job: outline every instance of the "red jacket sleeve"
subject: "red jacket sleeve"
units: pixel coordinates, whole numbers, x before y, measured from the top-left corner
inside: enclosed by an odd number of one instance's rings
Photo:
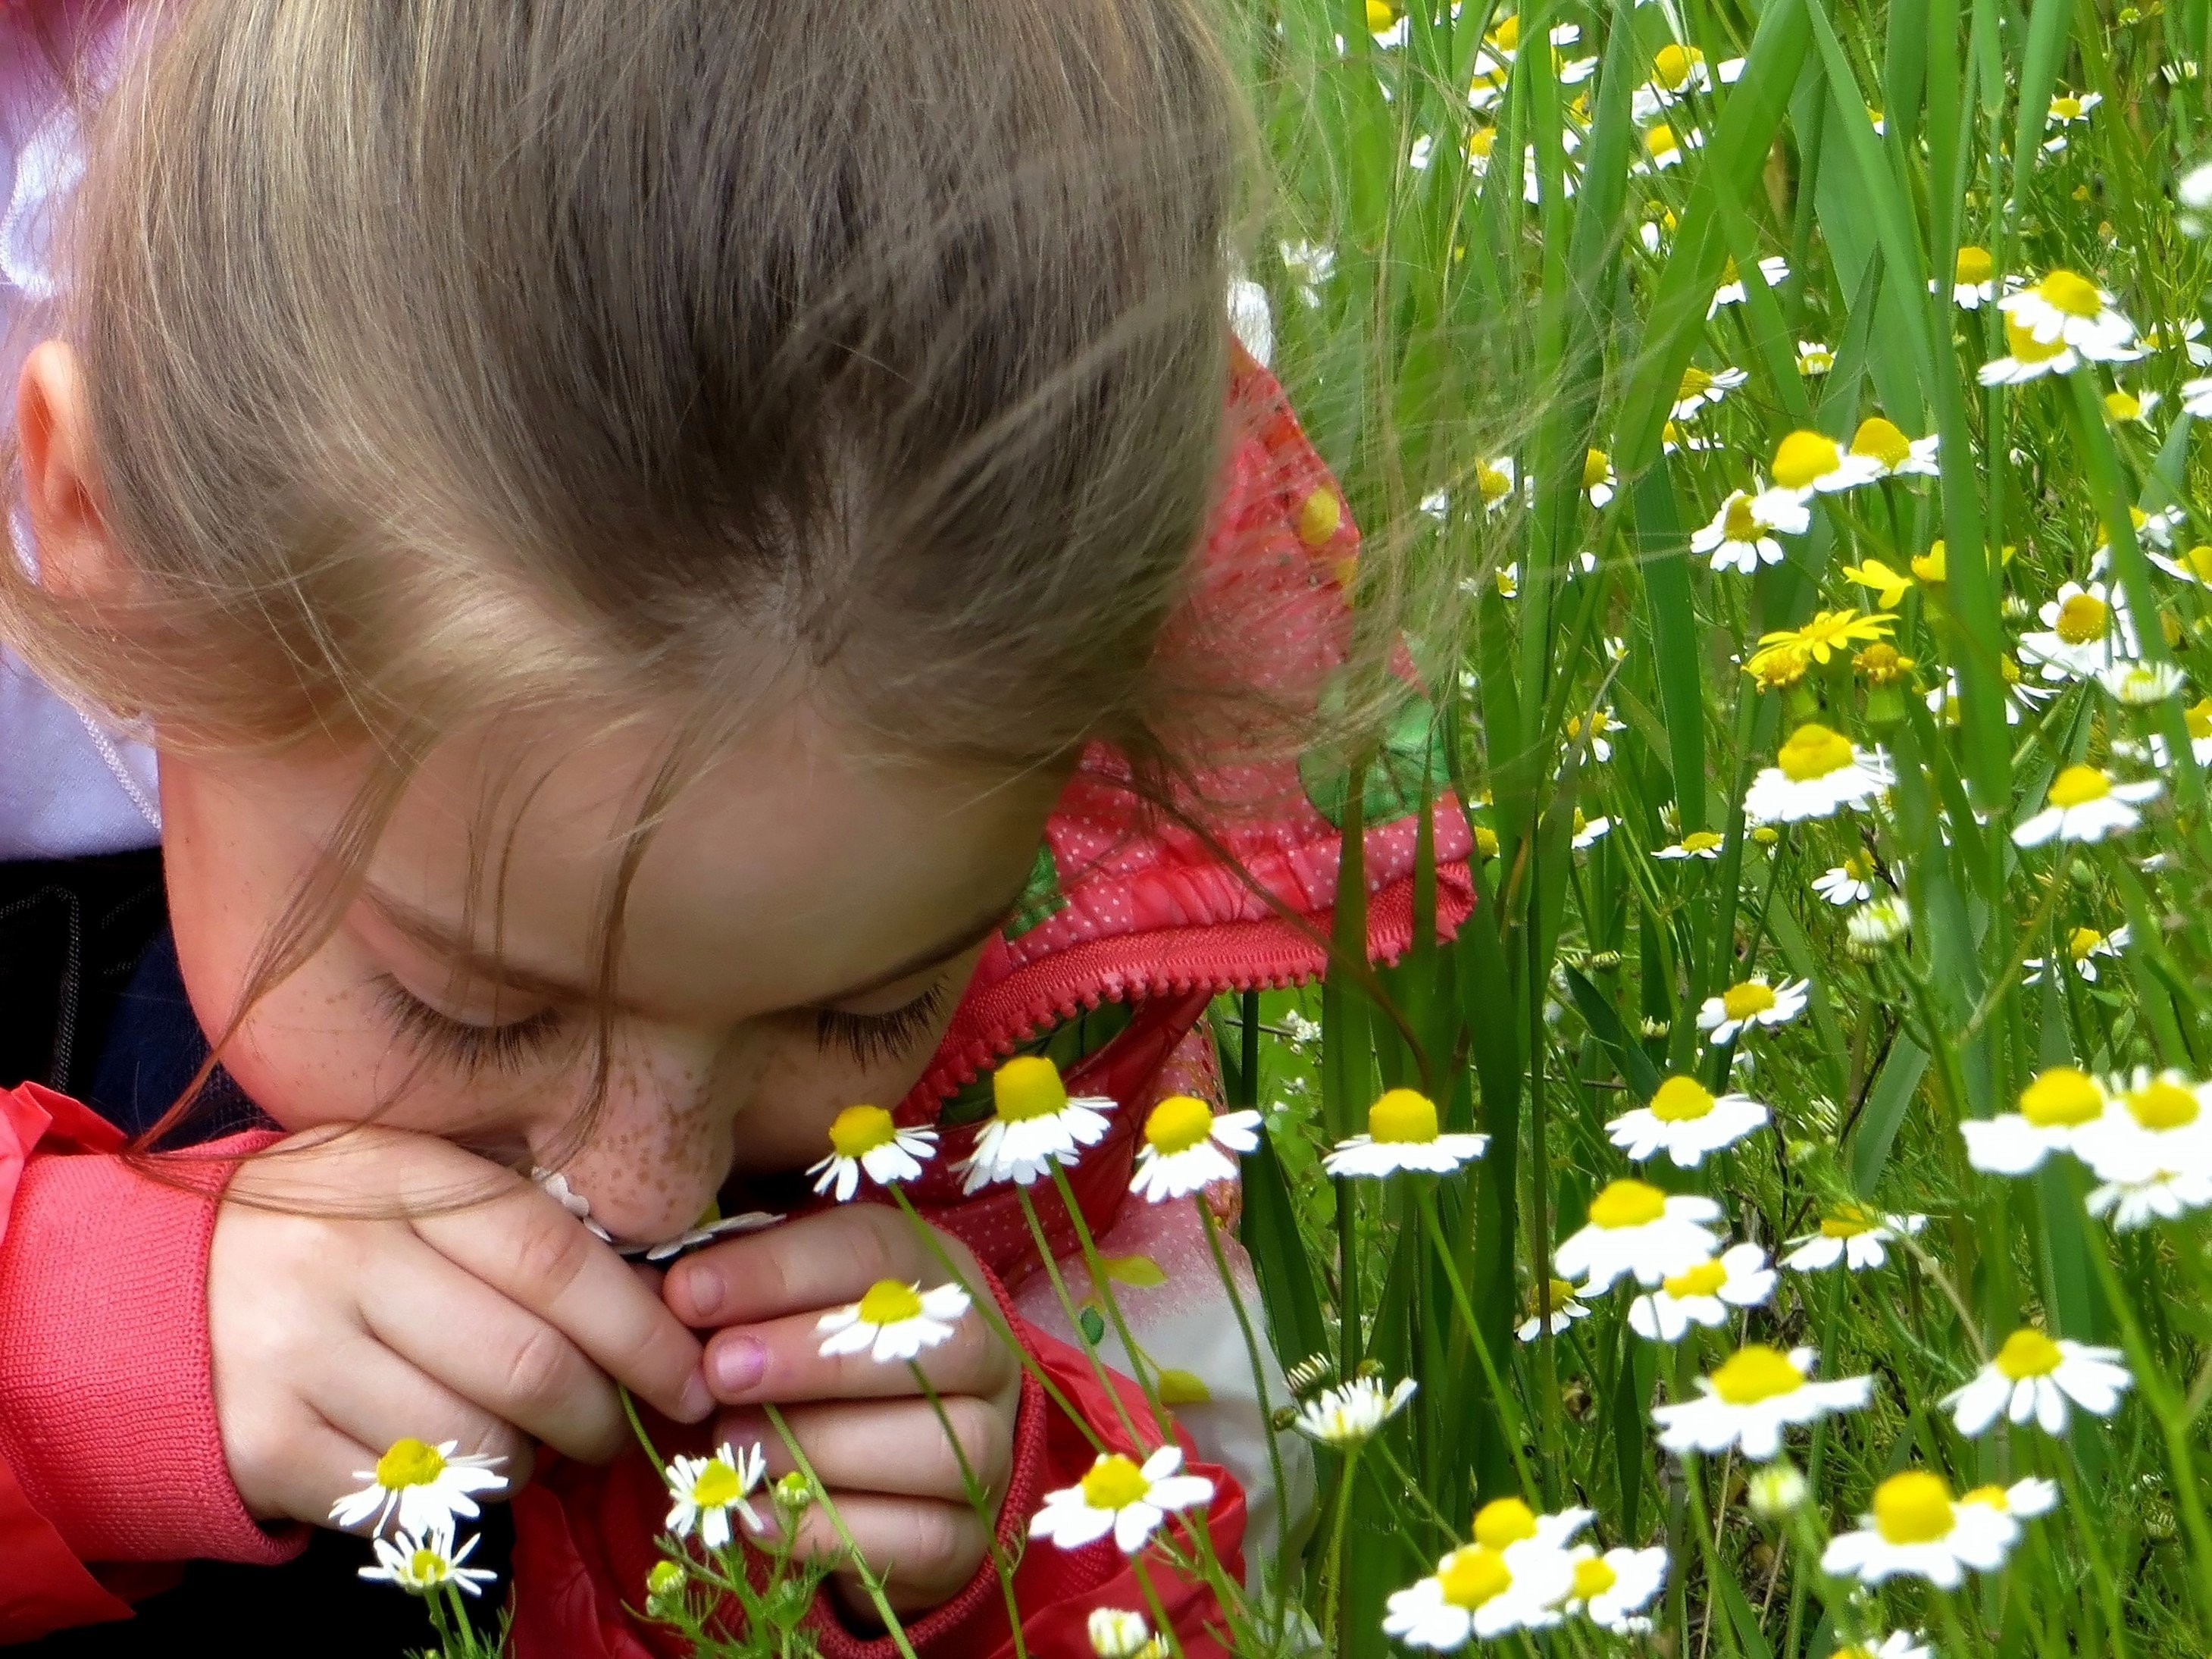
[[[272,1535],[248,1516],[230,1480],[215,1412],[206,1307],[207,1256],[217,1201],[235,1158],[270,1137],[245,1135],[176,1164],[173,1180],[154,1180],[118,1157],[119,1133],[76,1102],[32,1084],[0,1094],[0,1642],[22,1640],[64,1626],[128,1616],[128,1604],[102,1583],[100,1565],[171,1560],[201,1556],[268,1564],[297,1553],[305,1534]],[[118,1583],[146,1583],[126,1571],[108,1574]]]

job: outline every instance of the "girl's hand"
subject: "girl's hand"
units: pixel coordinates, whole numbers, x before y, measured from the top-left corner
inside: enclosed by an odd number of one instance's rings
[[[907,1364],[875,1362],[865,1353],[823,1358],[817,1322],[823,1312],[854,1303],[881,1279],[930,1286],[948,1281],[945,1265],[905,1215],[879,1205],[850,1205],[706,1249],[672,1267],[663,1290],[670,1307],[689,1326],[719,1328],[706,1346],[705,1376],[716,1398],[732,1407],[716,1419],[716,1440],[763,1445],[772,1479],[797,1465],[759,1405],[774,1401],[841,1515],[871,1573],[881,1576],[889,1604],[901,1613],[934,1607],[957,1594],[984,1564],[1010,1476],[1021,1376],[1018,1360],[975,1311],[961,1319],[951,1338],[919,1357],[972,1473],[987,1492],[987,1515],[971,1506],[951,1442]],[[818,1507],[800,1523],[799,1549],[829,1557],[842,1553],[841,1540]],[[939,1234],[937,1242],[964,1283],[983,1296],[981,1273],[966,1247]],[[855,1615],[873,1616],[858,1574],[846,1567],[836,1577],[842,1601]]]
[[[511,1489],[527,1480],[533,1438],[576,1458],[605,1462],[631,1440],[614,1379],[673,1418],[696,1422],[713,1407],[699,1369],[700,1348],[641,1276],[527,1180],[441,1139],[368,1125],[301,1135],[244,1164],[228,1188],[214,1229],[208,1290],[216,1413],[231,1474],[250,1514],[327,1524],[331,1505],[398,1438],[459,1442],[459,1451],[504,1457]]]

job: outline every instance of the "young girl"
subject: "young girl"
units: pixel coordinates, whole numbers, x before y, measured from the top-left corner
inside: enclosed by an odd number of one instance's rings
[[[1255,1380],[1194,1208],[1129,1193],[1146,1113],[1167,1095],[1214,1093],[1207,999],[1318,972],[1336,880],[1341,782],[1307,793],[1280,740],[1344,660],[1355,532],[1269,376],[1229,341],[1222,301],[1241,138],[1233,81],[1194,0],[939,0],[769,8],[713,0],[183,0],[155,10],[31,5],[5,16],[14,197],[0,238],[17,345],[15,561],[0,560],[0,930],[21,997],[4,1022],[21,1085],[0,1103],[0,1638],[125,1616],[155,1562],[283,1562],[389,1445],[408,1437],[499,1459],[515,1484],[514,1644],[524,1659],[669,1650],[635,1620],[670,1497],[625,1424],[617,1384],[651,1408],[663,1454],[757,1440],[791,1467],[762,1409],[777,1404],[922,1656],[1013,1651],[989,1533],[1018,1554],[1044,1492],[1079,1482],[1097,1451],[1155,1449],[1134,1383],[1103,1384],[1038,1258],[1012,1186],[963,1178],[1003,1057],[1036,1053],[1116,1109],[1069,1174],[1101,1253],[1156,1267],[1116,1289],[1151,1365],[1176,1372],[1177,1445],[1214,1496],[1190,1516],[1233,1572],[1294,1528],[1299,1493],[1272,1491],[1262,1409],[1287,1397],[1271,1357]],[[883,1279],[939,1284],[952,1269],[1006,1313],[1030,1368],[969,1317],[925,1365],[995,1516],[975,1515],[943,1424],[904,1366],[822,1358],[816,1321]],[[1148,1587],[1112,1542],[1028,1545],[1013,1583],[1028,1653],[1084,1653],[1093,1607],[1146,1607]],[[876,1101],[939,1139],[909,1195],[935,1245],[864,1181],[857,1204],[816,1199],[806,1178],[845,1108]],[[1412,936],[1413,817],[1368,830],[1373,950],[1388,956]],[[825,1654],[887,1653],[849,1565],[811,1619]],[[720,1206],[786,1218],[642,1272],[610,1247],[683,1239]],[[1188,1653],[1224,1651],[1215,1605],[1155,1558],[1147,1574]],[[1465,914],[1467,829],[1449,802],[1435,812],[1441,927]],[[1074,1297],[1092,1299],[1066,1211],[1042,1185],[1036,1200]]]

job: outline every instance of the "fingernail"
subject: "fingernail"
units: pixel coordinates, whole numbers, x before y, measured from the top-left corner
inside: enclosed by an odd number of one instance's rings
[[[695,1370],[686,1381],[679,1402],[678,1420],[692,1422],[702,1419],[713,1410],[714,1400],[702,1372]]]
[[[713,1371],[713,1379],[723,1399],[727,1400],[750,1390],[759,1383],[766,1371],[767,1354],[765,1345],[756,1337],[739,1335],[727,1338],[713,1346],[708,1362]]]
[[[693,1311],[693,1316],[701,1321],[708,1321],[714,1317],[723,1304],[724,1288],[720,1275],[712,1268],[698,1263],[685,1264],[683,1291],[684,1297]]]

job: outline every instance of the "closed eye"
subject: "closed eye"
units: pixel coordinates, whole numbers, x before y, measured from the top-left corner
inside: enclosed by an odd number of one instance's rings
[[[501,1024],[475,1024],[453,1018],[416,997],[391,975],[383,975],[374,983],[379,1001],[393,1026],[414,1048],[471,1076],[487,1069],[512,1073],[518,1071],[550,1048],[563,1033],[563,1016],[559,1007],[550,1006],[521,1019]]]
[[[833,1009],[814,1010],[817,1043],[824,1054],[841,1049],[863,1069],[905,1054],[919,1039],[932,1029],[942,1012],[947,987],[941,978],[907,1005],[884,1012],[863,1014]]]

